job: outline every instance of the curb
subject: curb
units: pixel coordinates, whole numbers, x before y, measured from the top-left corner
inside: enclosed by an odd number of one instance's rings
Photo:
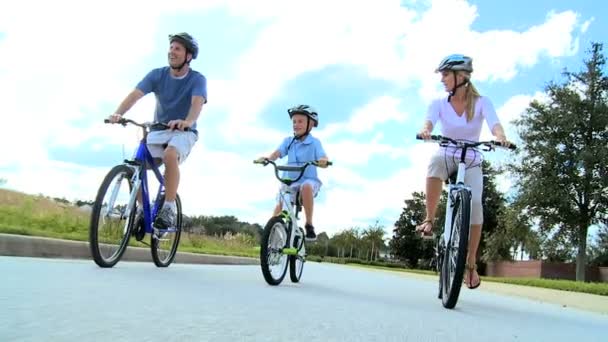
[[[88,242],[65,240],[49,238],[7,234],[0,234],[0,256],[36,257],[45,258],[88,259],[92,261]],[[239,265],[259,265],[259,260],[255,258],[243,257],[202,254],[183,252],[177,252],[174,263],[193,264]],[[135,247],[129,246],[121,259],[124,261],[153,262],[149,248]]]

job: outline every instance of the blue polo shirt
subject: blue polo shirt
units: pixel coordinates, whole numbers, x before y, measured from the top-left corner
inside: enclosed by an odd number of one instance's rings
[[[326,157],[326,154],[319,139],[315,138],[309,133],[303,141],[288,137],[284,139],[278,149],[281,158],[288,156],[287,165],[292,166],[300,166],[311,161],[316,161],[323,157]],[[312,180],[316,181],[320,184],[322,184],[317,175],[317,168],[313,166],[306,167],[303,177],[298,182],[302,182],[306,180]],[[287,176],[292,179],[298,178],[299,172],[291,171],[293,172],[287,172]]]
[[[154,118],[155,122],[167,123],[172,120],[181,119],[186,119],[191,107],[192,97],[201,95],[206,103],[207,97],[206,78],[198,72],[191,69],[184,77],[178,78],[171,75],[169,66],[151,70],[138,84],[136,88],[146,94],[153,92],[156,96],[156,106]],[[196,130],[196,122],[192,125],[192,129]]]

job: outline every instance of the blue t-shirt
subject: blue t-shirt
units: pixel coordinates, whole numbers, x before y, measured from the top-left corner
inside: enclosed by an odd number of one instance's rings
[[[315,138],[309,133],[303,141],[289,137],[285,138],[278,149],[281,159],[287,155],[288,158],[287,165],[292,166],[300,166],[311,161],[316,161],[323,157],[326,157],[326,154],[319,139]],[[306,180],[315,180],[321,184],[317,174],[317,168],[313,166],[306,167],[306,169],[302,177],[299,182]],[[298,178],[299,172],[296,171],[287,172],[287,176],[292,179]]]
[[[171,75],[169,66],[151,70],[139,83],[136,88],[146,94],[154,92],[156,99],[156,106],[154,120],[157,122],[167,123],[172,120],[182,119],[186,119],[190,109],[193,96],[203,96],[205,103],[207,100],[206,78],[198,72],[191,69],[185,77],[181,78],[176,78]],[[192,129],[196,130],[196,122],[192,125]]]

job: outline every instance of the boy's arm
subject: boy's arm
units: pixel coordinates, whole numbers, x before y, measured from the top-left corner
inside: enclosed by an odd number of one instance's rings
[[[276,150],[268,156],[267,159],[274,161],[280,157],[281,155],[280,151],[278,150]]]
[[[255,161],[260,162],[262,162],[266,159],[273,161],[274,161],[280,157],[281,155],[279,150],[276,150],[268,156],[266,157],[260,157]]]

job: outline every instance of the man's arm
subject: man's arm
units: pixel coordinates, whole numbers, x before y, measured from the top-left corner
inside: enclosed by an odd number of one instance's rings
[[[128,94],[126,98],[122,101],[118,108],[116,109],[115,114],[123,115],[129,110],[130,110],[135,103],[144,96],[144,94],[141,90],[137,89],[135,89],[130,93]]]
[[[140,99],[145,95],[140,89],[133,89],[121,103],[116,110],[114,114],[110,115],[109,120],[114,123],[118,122],[123,115]]]
[[[193,96],[191,102],[191,106],[188,114],[185,120],[171,120],[168,124],[172,129],[176,128],[182,130],[193,125],[199,117],[202,110],[203,105],[206,101],[203,96]]]

